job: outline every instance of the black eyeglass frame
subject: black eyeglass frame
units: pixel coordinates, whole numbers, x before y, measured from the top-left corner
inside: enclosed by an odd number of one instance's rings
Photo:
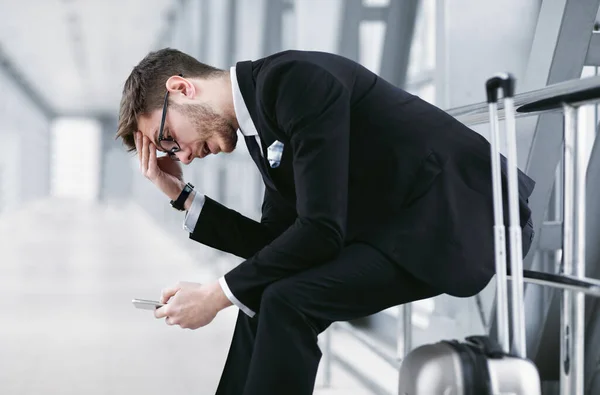
[[[179,160],[175,154],[181,150],[181,148],[177,141],[171,137],[164,137],[164,126],[166,118],[167,107],[168,103],[169,92],[168,89],[165,95],[163,108],[160,127],[157,141],[161,149],[168,154],[171,159],[175,160]],[[171,142],[175,144],[175,147],[171,148],[171,150],[168,150],[163,147],[161,143],[163,141]],[[180,77],[183,77],[183,74],[179,74]]]

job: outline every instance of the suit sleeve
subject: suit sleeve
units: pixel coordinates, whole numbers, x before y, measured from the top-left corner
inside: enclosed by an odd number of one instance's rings
[[[189,237],[193,240],[228,253],[247,259],[251,257],[274,239],[293,223],[296,216],[295,211],[283,202],[267,188],[265,192],[262,207],[261,221],[258,222],[245,216],[234,210],[228,208],[207,196],[195,226]]]
[[[244,304],[254,310],[258,310],[263,290],[271,283],[335,258],[341,250],[345,236],[348,182],[350,102],[349,92],[339,81],[322,68],[305,63],[295,62],[271,70],[263,83],[265,112],[272,114],[282,132],[286,133],[292,149],[296,196],[296,211],[298,216],[292,225],[265,247],[226,274],[225,278],[233,294]]]

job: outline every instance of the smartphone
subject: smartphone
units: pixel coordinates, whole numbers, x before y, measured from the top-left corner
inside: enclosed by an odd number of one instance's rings
[[[157,301],[141,299],[133,299],[132,302],[136,308],[150,310],[155,310],[165,305]]]

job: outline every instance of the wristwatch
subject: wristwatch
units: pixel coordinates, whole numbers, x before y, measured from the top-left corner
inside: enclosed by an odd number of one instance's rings
[[[187,183],[184,187],[182,191],[176,200],[171,200],[170,202],[171,206],[177,210],[181,211],[185,211],[184,204],[185,202],[192,191],[193,191],[194,187],[191,183]]]

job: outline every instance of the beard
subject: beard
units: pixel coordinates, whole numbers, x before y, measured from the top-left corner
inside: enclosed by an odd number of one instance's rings
[[[222,152],[232,152],[236,146],[238,137],[235,128],[231,122],[221,115],[217,113],[209,106],[202,104],[188,104],[181,106],[177,109],[186,116],[191,122],[195,129],[198,133],[201,140],[205,141],[211,138],[215,138],[220,143]]]

